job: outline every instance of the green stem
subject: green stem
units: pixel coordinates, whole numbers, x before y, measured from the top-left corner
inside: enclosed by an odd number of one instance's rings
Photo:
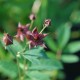
[[[27,45],[26,45],[23,50],[19,52],[19,54],[24,53],[27,47]]]
[[[56,56],[59,61],[61,59],[61,55],[62,51],[60,49],[59,51],[58,49],[57,54]]]
[[[25,80],[25,70],[26,64],[26,60],[24,58],[24,64],[23,75],[23,80]]]
[[[34,20],[31,21],[30,30],[32,28]]]
[[[23,71],[23,76],[21,80],[25,80],[25,73],[26,61],[24,57],[23,66],[24,66]],[[19,52],[19,53],[21,56],[23,52],[24,53],[27,47],[27,45],[26,45],[23,50]]]
[[[18,56],[16,56],[17,64],[18,68],[19,80],[21,80],[21,77],[19,65]]]
[[[40,34],[43,32],[46,27],[47,26],[43,26],[43,28],[40,32]]]

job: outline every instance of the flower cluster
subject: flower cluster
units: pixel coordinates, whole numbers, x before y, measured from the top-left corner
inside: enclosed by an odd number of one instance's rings
[[[17,33],[14,37],[19,40],[22,41],[24,41],[24,37],[25,38],[29,41],[27,43],[29,44],[29,48],[32,48],[38,46],[46,47],[43,41],[43,37],[44,39],[47,35],[48,34],[44,34],[42,33],[44,29],[50,25],[51,24],[51,20],[49,19],[47,19],[45,20],[43,26],[44,24],[43,30],[42,28],[41,32],[38,32],[38,30],[36,26],[31,32],[29,29],[32,24],[21,25],[23,24],[19,23],[18,26]],[[7,33],[5,33],[3,37],[3,41],[6,46],[13,44],[13,38]],[[32,13],[29,17],[30,20],[33,21],[36,19],[35,15],[33,14]]]

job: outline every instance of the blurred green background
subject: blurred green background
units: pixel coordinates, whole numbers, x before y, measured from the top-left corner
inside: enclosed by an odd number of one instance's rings
[[[24,24],[30,23],[29,16],[32,12],[36,14],[36,19],[33,27],[37,26],[39,31],[42,29],[43,24],[44,20],[48,18],[51,19],[51,26],[46,29],[45,29],[44,33],[49,33],[49,36],[44,39],[45,42],[48,48],[46,49],[46,53],[50,58],[55,59],[56,55],[59,58],[61,58],[61,61],[63,65],[64,70],[60,70],[54,71],[54,76],[52,74],[53,78],[55,76],[56,77],[49,80],[80,80],[80,0],[0,0],[0,35],[1,35],[5,32],[6,32],[14,36],[16,34],[17,30],[18,23],[21,22],[21,24],[26,25]],[[0,42],[0,60],[11,60],[13,59],[12,55],[10,55],[8,51],[4,49]],[[0,66],[0,80],[10,80],[9,78],[8,79],[9,75],[5,75],[5,72],[1,70],[2,68],[2,66]],[[13,73],[14,75],[9,77],[11,77],[14,77],[16,74]],[[12,65],[14,64],[13,62]],[[4,76],[3,74],[4,72]]]

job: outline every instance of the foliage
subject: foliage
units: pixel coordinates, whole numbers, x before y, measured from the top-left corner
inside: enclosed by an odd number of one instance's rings
[[[23,73],[24,67],[24,60],[26,60],[27,68],[27,70],[25,70],[25,80],[52,80],[50,79],[55,80],[60,77],[62,76],[58,77],[59,71],[60,70],[64,69],[62,63],[68,63],[66,64],[76,63],[80,61],[79,56],[78,57],[75,53],[79,51],[80,51],[80,41],[71,41],[73,38],[78,36],[80,32],[80,31],[77,31],[77,34],[73,34],[75,33],[72,31],[73,26],[76,24],[80,24],[80,1],[78,0],[0,0],[0,73],[5,76],[4,77],[8,76],[10,80],[16,80],[18,79],[18,75],[19,73],[17,63],[16,56],[18,52],[21,52],[18,56],[19,66],[21,73],[22,71],[21,76],[23,76],[24,72]],[[49,34],[44,40],[45,44],[47,47],[48,48],[44,50],[43,48],[39,46],[30,50],[29,50],[27,45],[26,47],[26,51],[22,52],[23,50],[26,43],[26,39],[24,42],[25,43],[20,43],[15,40],[13,41],[13,45],[10,45],[6,47],[6,50],[1,38],[2,38],[2,34],[5,32],[7,32],[14,36],[16,33],[16,28],[18,24],[16,23],[20,22],[23,24],[29,23],[30,21],[28,17],[31,12],[35,13],[37,18],[34,22],[33,26],[34,28],[37,24],[38,31],[41,31],[44,19],[50,18],[51,20],[51,26],[44,30],[46,31],[43,32],[49,32]],[[50,74],[49,72],[50,70]],[[36,6],[38,7],[35,7]]]

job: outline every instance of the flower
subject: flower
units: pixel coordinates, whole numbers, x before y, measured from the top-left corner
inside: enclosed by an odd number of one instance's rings
[[[47,34],[43,34],[38,32],[37,28],[35,27],[32,32],[28,31],[26,36],[29,41],[29,48],[31,48],[35,47],[39,45],[39,46],[46,47],[43,41],[43,38],[47,36]]]
[[[20,23],[18,24],[17,35],[15,37],[21,40],[22,41],[23,41],[26,34],[29,28],[30,24],[22,25]]]
[[[3,40],[4,44],[7,46],[13,44],[13,40],[12,35],[11,37],[8,33],[4,33]]]
[[[51,25],[51,19],[46,19],[44,22],[44,26],[48,27],[49,26]]]
[[[35,20],[36,18],[34,14],[32,14],[34,13],[30,14],[29,19],[31,20]]]

